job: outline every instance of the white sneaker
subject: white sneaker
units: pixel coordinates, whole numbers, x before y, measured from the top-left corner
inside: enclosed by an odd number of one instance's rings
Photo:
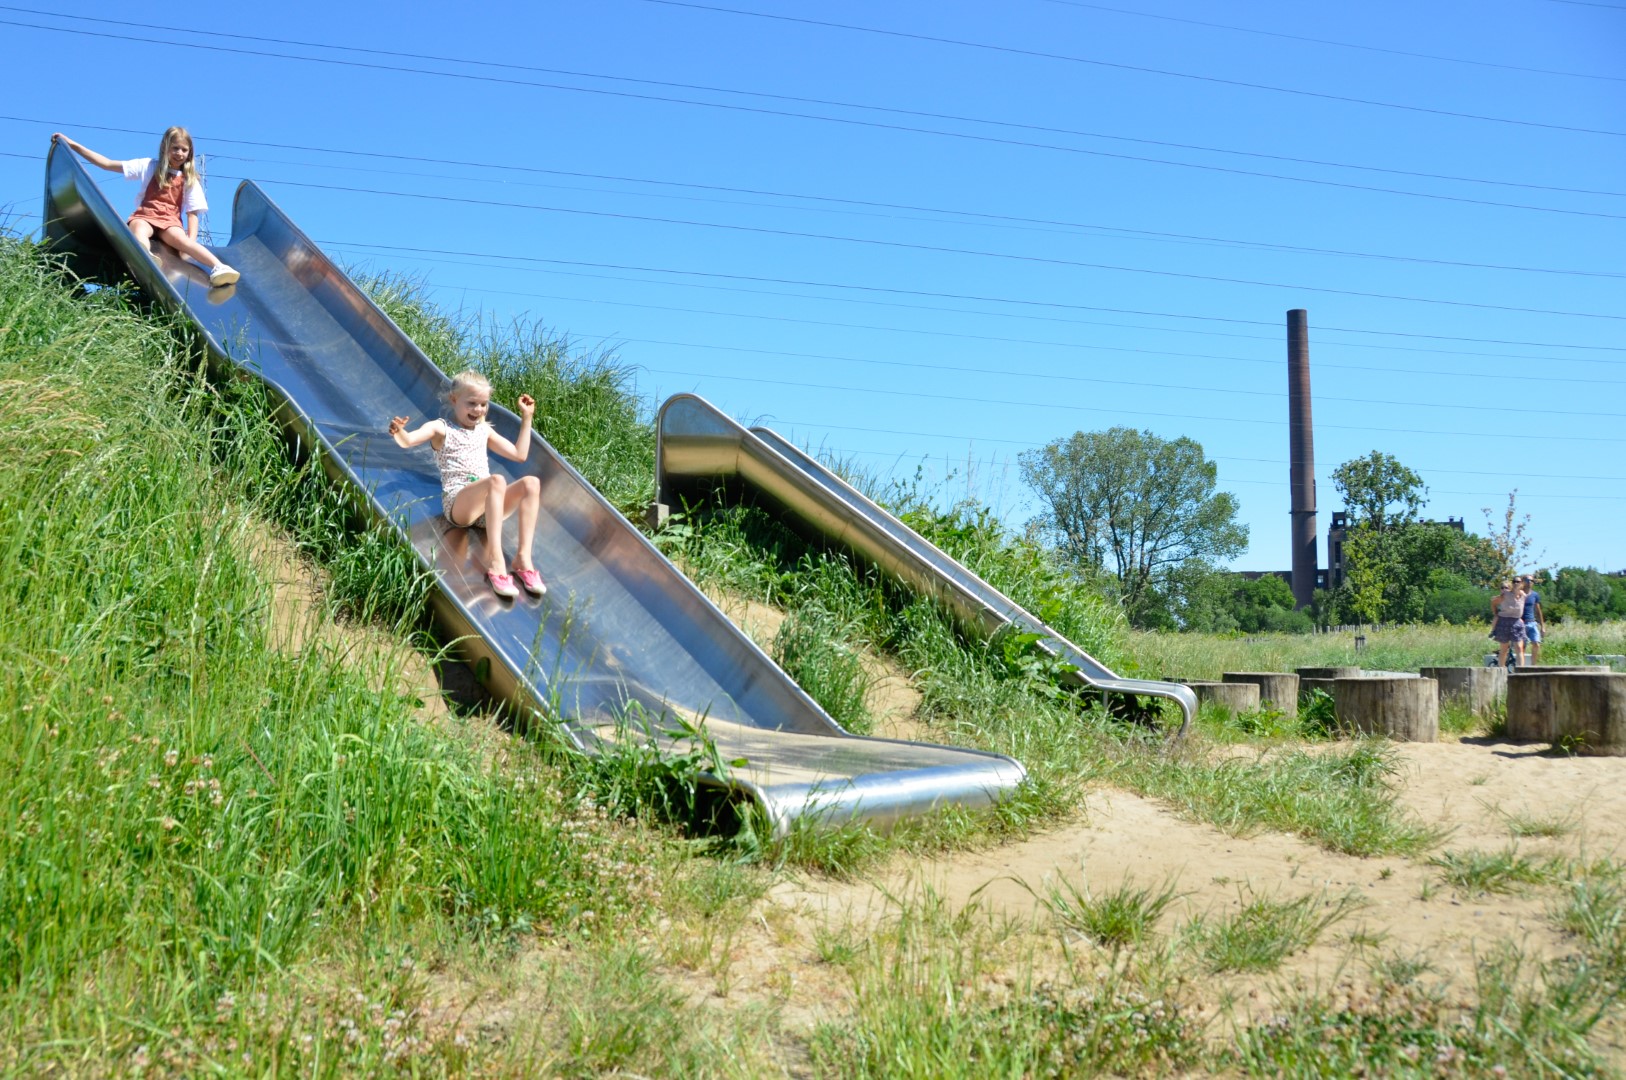
[[[219,287],[234,284],[240,279],[240,273],[224,263],[218,263],[209,273],[210,287]]]

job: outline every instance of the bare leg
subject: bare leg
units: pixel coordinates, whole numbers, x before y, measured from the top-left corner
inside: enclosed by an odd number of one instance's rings
[[[135,219],[128,222],[131,231],[143,248],[149,248],[154,232],[151,222],[141,219]]]
[[[1505,667],[1508,654],[1512,642],[1502,642],[1499,647],[1497,667]]]
[[[200,263],[207,269],[212,270],[215,266],[220,265],[221,261],[200,244],[190,238],[182,228],[172,226],[164,230],[159,234],[162,241],[169,246]],[[138,220],[136,224],[148,224]]]
[[[468,527],[483,511],[485,516],[485,559],[488,571],[501,575],[508,572],[501,546],[502,523],[506,515],[505,504],[507,491],[506,479],[500,476],[492,476],[468,485],[459,492],[454,501],[450,517],[453,525]]]
[[[532,549],[540,505],[540,482],[536,476],[527,476],[509,486],[505,513],[513,511],[517,503],[518,515],[518,548],[514,561],[515,569],[535,569],[532,559]]]

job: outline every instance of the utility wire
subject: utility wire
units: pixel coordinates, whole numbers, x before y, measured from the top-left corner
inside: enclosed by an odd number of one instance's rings
[[[688,183],[639,177],[587,173],[477,161],[460,161],[393,154],[264,143],[202,135],[211,142],[311,152],[359,155],[429,164],[441,164],[606,181],[828,203],[869,208],[971,218],[993,223],[1011,223],[1028,226],[1050,226],[1065,230],[1085,230],[1121,234],[1133,238],[1175,240],[1295,253],[1405,262],[1431,265],[1615,279],[1626,276],[1618,272],[1518,266],[1323,248],[1138,229],[1096,223],[1019,216],[953,208],[925,206],[771,190]],[[150,132],[88,124],[53,122],[30,118],[0,115],[0,120],[44,125],[57,129],[94,130],[144,136]],[[408,173],[365,167],[271,160],[273,164],[342,169],[389,175],[421,176],[436,179],[465,179],[431,174]],[[216,154],[212,157],[258,163],[261,159]]]
[[[627,270],[639,272],[804,286],[852,291],[961,300],[1061,310],[1083,310],[1241,325],[1276,326],[1276,322],[1169,312],[1029,300],[1018,298],[902,289],[835,282],[805,280],[602,263],[391,245],[330,241],[385,251],[429,254]],[[1423,334],[1362,328],[1322,326],[1317,331],[1538,348],[1557,348],[1596,351],[1626,351],[1626,346],[1612,346]],[[1480,355],[1518,359],[1540,359],[1496,354],[1466,353],[1460,350],[1431,350],[1412,347],[1348,342],[1321,342],[1333,346],[1390,349],[1464,355]],[[1159,331],[1272,340],[1261,336],[1220,334],[1183,328],[1127,327]],[[131,133],[131,129],[78,125],[85,128]],[[33,155],[0,152],[0,156],[36,160]],[[1614,362],[1571,357],[1563,359],[1579,362]],[[41,123],[31,119],[0,116],[4,120]]]
[[[1400,50],[1351,42],[1326,39],[1185,18],[1158,13],[1131,10],[1072,0],[1045,0],[1047,2],[1075,8],[1092,10],[1228,31],[1403,57],[1532,74],[1621,82],[1626,82],[1626,78],[1590,73],[1539,68]]]
[[[749,289],[737,286],[595,274],[522,265],[513,269],[532,273],[773,297],[855,304],[913,311],[942,312],[969,316],[1172,333],[1239,340],[1281,342],[1280,335],[1271,336],[1067,318],[1021,312],[988,311],[818,294]],[[587,267],[788,284],[788,280],[740,275],[711,274],[695,271],[670,271],[534,257],[405,247],[323,239],[322,243],[333,248],[367,255],[379,250],[432,265],[486,268],[494,261]],[[1428,348],[1359,342],[1319,342],[1324,347],[1352,348],[1553,363],[1587,363],[1617,366],[1626,361],[1587,357],[1552,357]],[[881,292],[935,296],[953,296],[909,290],[877,289]],[[534,296],[530,293],[488,290],[480,286],[476,291],[521,296]],[[1418,374],[1477,374],[1475,373],[1411,371]],[[460,259],[433,258],[438,255],[464,256]],[[1065,309],[1082,305],[1040,305]],[[980,302],[1008,302],[979,297]],[[846,287],[816,283],[833,289]],[[1393,370],[1363,367],[1359,370]],[[1592,384],[1594,380],[1576,380]]]
[[[1011,121],[882,106],[864,103],[605,74],[592,72],[505,63],[474,58],[442,56],[188,28],[66,14],[0,4],[0,9],[41,16],[251,42],[508,70],[691,91],[722,94],[798,104],[850,109],[900,116],[967,123],[1136,144],[1401,176],[1566,193],[1626,197],[1626,192],[1601,191],[1473,177],[1466,177],[1302,158],[1292,156],[1110,134]]]
[[[926,432],[836,424],[814,421],[775,418],[775,423],[789,427],[796,426],[897,436],[960,440],[976,443],[996,443],[1032,447],[1048,445],[1039,441],[964,435],[959,433]],[[1418,473],[1508,477],[1523,479],[1552,479],[1626,482],[1626,476],[1598,476],[1594,475],[1515,473],[1503,469],[1491,470],[1465,470],[1417,466]],[[1260,458],[1218,454],[1207,455],[1217,461],[1223,461],[1266,464],[1278,467],[1290,464],[1287,459]]]
[[[816,459],[822,455],[828,459],[832,455],[867,457],[896,460],[913,456],[905,452],[868,450],[831,446],[822,443],[816,452],[809,451]],[[1540,499],[1574,499],[1592,501],[1626,501],[1626,496],[1521,492],[1521,497]],[[1222,488],[1234,485],[1265,486],[1281,489],[1288,485],[1284,480],[1261,480],[1225,476],[1216,479],[1217,486]],[[1504,497],[1506,492],[1483,492],[1430,489],[1430,495],[1451,495],[1475,497]],[[996,458],[973,459],[974,464],[990,468],[1009,467],[1010,461]],[[920,455],[928,461],[932,455]],[[824,464],[830,465],[830,460],[825,460]]]
[[[602,341],[623,344],[646,344],[731,352],[809,360],[866,362],[864,358],[827,354],[762,349],[749,347],[625,336],[621,334],[605,334],[588,331],[577,331],[581,336],[597,338]],[[1529,383],[1530,375],[1502,375],[1446,371],[1425,371],[1327,363],[1317,361],[1314,367],[1371,372],[1389,375],[1435,375],[1459,379],[1474,378]],[[1601,384],[1595,380],[1550,378],[1544,376],[1543,381],[1579,384],[1589,388],[1624,385],[1616,382]],[[1226,357],[1227,362],[1256,364],[1280,368],[1283,361],[1241,357]],[[1316,400],[1325,400],[1321,395],[1316,395]],[[481,293],[495,290],[472,290]],[[1186,356],[1191,354],[1163,354],[1168,355]]]
[[[689,0],[642,0],[647,3],[791,23],[958,47],[1128,71],[1339,102],[1450,117],[1584,134],[1626,137],[1626,132],[1597,129],[1459,112],[1414,105],[1338,95],[1113,62],[1089,58],[916,33],[696,3]]]
[[[432,76],[565,91],[634,100],[673,103],[743,113],[804,119],[880,130],[932,135],[948,138],[1200,170],[1247,177],[1275,179],[1327,187],[1390,194],[1458,203],[1574,216],[1626,220],[1626,215],[1479,199],[1374,186],[1101,151],[1070,146],[889,123],[666,96],[398,66],[141,37],[34,24],[0,19],[0,24],[52,32],[173,47]]]
[[[1140,409],[1098,408],[1051,401],[1040,402],[898,390],[872,387],[838,385],[658,368],[640,365],[641,369],[653,373],[700,379],[713,379],[806,389],[825,390],[857,395],[878,395],[990,405],[1003,405],[1077,412],[1106,413],[1119,416],[1131,415],[1281,427],[1288,421],[1259,418],[1160,412]],[[1366,424],[1348,425],[1322,422],[1316,427],[1366,432],[1486,438],[1486,431],[1455,431],[1428,429],[1378,427]],[[1626,443],[1626,438],[1496,432],[1495,438],[1547,441]]]
[[[750,234],[830,241],[896,249],[989,258],[1028,263],[1242,285],[1483,310],[1617,321],[1626,321],[1626,315],[1530,308],[1381,293],[1219,276],[972,249],[762,227],[493,200],[295,181],[282,181],[285,186],[509,209],[519,209],[645,223],[672,224]]]

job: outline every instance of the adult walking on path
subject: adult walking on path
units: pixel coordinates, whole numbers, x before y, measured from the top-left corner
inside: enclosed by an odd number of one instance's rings
[[[1545,632],[1544,617],[1541,606],[1539,593],[1535,591],[1535,581],[1532,575],[1524,575],[1521,579],[1521,585],[1525,595],[1522,619],[1526,640],[1529,646],[1530,664],[1540,664],[1541,643]]]
[[[1523,582],[1519,579],[1503,580],[1501,593],[1490,601],[1495,621],[1491,636],[1500,644],[1497,667],[1506,666],[1510,647],[1514,650],[1515,666],[1523,666],[1525,640],[1523,618],[1525,595],[1521,587]]]

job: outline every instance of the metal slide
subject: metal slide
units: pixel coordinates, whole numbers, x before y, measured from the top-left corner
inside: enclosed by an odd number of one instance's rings
[[[743,427],[697,395],[679,394],[665,402],[658,417],[657,501],[668,506],[721,480],[736,477],[772,498],[817,534],[847,548],[912,589],[938,598],[971,635],[986,638],[1009,626],[1042,636],[1037,644],[1075,669],[1070,675],[1082,685],[1116,693],[1169,699],[1179,705],[1183,719],[1172,735],[1183,735],[1198,707],[1194,690],[1179,683],[1121,678],[771,429]]]
[[[943,805],[984,806],[1010,792],[1026,774],[1011,758],[979,751],[852,736],[838,725],[539,436],[523,465],[492,456],[493,472],[540,476],[544,496],[533,557],[550,586],[546,597],[500,601],[484,582],[480,534],[450,526],[441,513],[438,473],[428,447],[400,450],[385,430],[391,415],[421,420],[439,415],[448,378],[251,182],[236,190],[231,243],[215,250],[243,274],[238,285],[211,290],[202,271],[159,244],[144,251],[83,167],[65,147],[53,146],[47,163],[46,236],[86,276],[127,271],[150,296],[197,324],[217,361],[260,376],[278,400],[280,420],[369,513],[394,525],[440,581],[431,606],[490,690],[559,723],[578,747],[593,753],[610,740],[648,740],[679,754],[698,747],[681,726],[701,727],[727,763],[716,781],[760,801],[778,833],[805,816],[832,823],[858,818],[881,826]],[[493,404],[490,421],[511,439],[518,432],[518,417]],[[505,525],[505,550],[514,551],[515,523]]]

